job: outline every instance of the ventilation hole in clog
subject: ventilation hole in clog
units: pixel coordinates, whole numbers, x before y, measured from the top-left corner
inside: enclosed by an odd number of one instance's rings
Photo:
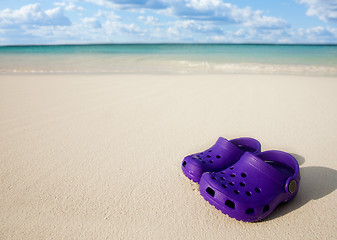
[[[223,177],[219,177],[223,180],[225,180],[225,178]]]
[[[235,167],[231,167],[230,170],[233,170],[234,168]]]
[[[234,186],[234,183],[233,182],[229,182],[229,185]]]
[[[241,182],[240,181],[240,186],[245,187],[245,183]]]
[[[210,156],[212,155],[207,155],[208,158],[212,157]]]
[[[245,173],[241,173],[241,175],[243,178],[247,177],[247,174]]]
[[[246,210],[246,214],[253,214],[254,213],[254,209],[253,208],[249,208]]]
[[[249,196],[253,195],[252,194],[251,192],[247,191],[246,190],[246,195]]]
[[[229,176],[234,177],[235,177],[235,174],[233,173]]]
[[[222,183],[222,187],[227,188],[227,185],[223,184]]]
[[[213,176],[212,175],[212,179],[216,180],[217,178]]]
[[[213,161],[211,160],[208,162],[213,163]]]
[[[207,151],[210,152],[212,152],[212,150]]]
[[[215,193],[215,192],[212,188],[208,187],[206,190],[206,191],[210,196],[214,197]]]
[[[202,154],[203,154],[203,152],[199,153]]]
[[[225,174],[225,172],[221,172],[221,174]]]
[[[263,209],[263,213],[266,213],[269,209],[269,205],[265,205]]]
[[[184,166],[182,167],[185,167],[187,163],[186,162],[185,160],[182,165]]]
[[[217,155],[216,158],[220,159],[222,157],[219,155]]]
[[[234,190],[234,193],[238,195],[239,195],[239,191],[238,190]]]
[[[206,162],[202,160],[202,163],[206,164]]]
[[[226,206],[232,209],[235,209],[235,203],[233,201],[227,200],[226,199],[225,204]]]
[[[255,190],[257,193],[261,193],[261,189],[256,187]]]

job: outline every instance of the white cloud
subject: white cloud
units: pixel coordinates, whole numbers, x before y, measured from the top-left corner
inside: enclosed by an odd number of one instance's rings
[[[255,15],[253,18],[244,23],[244,26],[256,28],[269,29],[282,29],[289,28],[290,26],[290,24],[286,21],[283,19],[278,18],[274,17],[263,16],[259,15]]]
[[[84,9],[84,8],[80,6],[76,6],[73,2],[70,2],[65,8],[66,10],[71,11],[83,11]]]
[[[226,36],[222,35],[213,35],[215,36],[211,36],[210,39],[215,42],[228,42]]]
[[[190,42],[205,42],[207,39],[208,34],[209,35],[220,34],[224,33],[221,27],[213,24],[208,24],[205,22],[198,21],[194,20],[179,20],[172,23],[169,23],[168,26],[171,26],[166,30],[167,37],[166,39],[177,41]]]
[[[71,25],[70,19],[66,18],[63,13],[62,8],[58,7],[54,8],[55,9],[42,10],[39,4],[31,4],[22,7],[18,10],[7,9],[0,11],[0,26],[7,28],[27,26],[64,26]]]
[[[131,34],[138,34],[143,35],[146,31],[147,30],[143,30],[138,26],[134,24],[127,24],[119,22],[114,22],[108,21],[104,23],[104,28],[107,33],[108,34],[113,35],[117,35],[122,33]],[[137,39],[136,37],[135,39]]]
[[[95,4],[103,7],[110,8],[116,8],[117,6],[117,5],[113,3],[106,0],[83,0],[83,1]]]
[[[84,11],[84,8],[80,6],[76,6],[72,0],[68,0],[67,2],[54,2],[53,4],[56,6],[64,7],[66,9],[64,10],[71,11]]]
[[[145,8],[148,9],[162,9],[167,7],[167,2],[169,2],[171,1],[163,0],[121,0],[106,0],[106,2],[111,2],[116,5],[114,6],[123,9]]]
[[[220,42],[247,43],[296,43],[334,43],[337,37],[337,28],[336,28],[318,26],[311,28],[287,29],[289,30],[281,29],[277,29],[269,30],[263,29],[241,28],[236,31],[228,31],[221,35],[212,35],[209,37],[209,41]]]
[[[218,7],[222,5],[222,1],[218,0],[189,0],[191,1],[186,1],[186,6],[190,6],[196,9],[201,10],[213,9]]]
[[[254,10],[249,7],[242,8],[235,5],[218,0],[163,0],[158,2],[143,0],[135,1],[82,0],[100,5],[97,10],[96,14],[81,17],[77,14],[71,16],[77,17],[72,24],[62,11],[80,11],[78,2],[74,0],[59,0],[52,9],[41,9],[40,4],[31,4],[16,10],[6,9],[0,11],[0,43],[4,44],[59,43],[118,42],[227,42],[242,43],[246,42],[293,43],[336,43],[337,37],[337,29],[325,26],[319,26],[312,28],[293,29],[287,21],[281,18],[265,15],[263,11]],[[333,14],[323,15],[331,21]],[[316,1],[300,0],[304,3]],[[124,15],[122,11],[129,11]],[[120,16],[115,14],[120,12]]]
[[[100,17],[105,18],[109,20],[115,21],[116,20],[120,20],[120,16],[116,15],[113,11],[106,11],[98,10],[98,11],[95,15],[96,17]]]
[[[296,32],[295,32],[293,37],[299,39],[304,39],[308,42],[324,43],[331,42],[337,38],[337,28],[335,28],[318,26],[316,27],[305,29],[300,29]]]
[[[66,3],[64,2],[54,2],[53,5],[58,6],[62,6],[62,7],[66,6]]]
[[[139,16],[138,19],[140,21],[144,23],[144,24],[151,25],[159,25],[158,20],[159,19],[152,16]]]
[[[219,24],[243,24],[251,27],[260,28],[277,28],[277,29],[291,26],[285,19],[269,16],[265,16],[262,11],[256,10],[255,11],[248,7],[241,8],[231,3],[225,3],[220,0],[162,0],[158,1],[150,0],[140,0],[136,1],[132,0],[85,0],[85,1],[94,3],[103,6],[111,8],[127,9],[131,11],[141,12],[145,9],[149,9],[161,14],[174,16],[183,19],[189,20],[213,22]]]
[[[182,21],[178,21],[174,22],[172,29],[177,29],[175,30],[179,33],[189,31],[194,31],[198,33],[208,33],[212,32],[212,33],[216,32],[221,31],[219,27],[215,25],[204,23],[206,22],[201,22],[193,20],[184,20]]]
[[[308,16],[316,16],[321,20],[328,22],[327,21],[337,22],[337,1],[335,0],[298,0],[298,2],[302,4],[306,4],[308,7],[308,9],[306,13]]]
[[[224,3],[219,0],[185,0],[186,4],[181,6],[174,5],[175,10],[176,14],[187,18],[189,17],[194,19],[207,20],[238,23],[243,22],[253,14],[252,10],[248,7],[244,8],[240,8],[235,5],[228,3]]]
[[[263,12],[258,10],[254,11],[250,7],[240,8],[237,6],[229,3],[225,3],[219,0],[185,0],[186,2],[185,8],[183,7],[177,8],[175,11],[177,15],[187,18],[191,18],[197,20],[204,20],[216,22],[227,23],[231,23],[242,24],[249,27],[260,28],[280,28],[289,27],[290,25],[287,21],[281,18],[271,17],[263,15]]]
[[[255,29],[239,28],[241,29],[239,29],[235,31],[227,31],[225,32],[221,35],[212,35],[209,37],[209,41],[217,42],[234,43],[240,43],[244,42],[257,43],[260,41],[258,36],[260,32],[259,30]]]
[[[83,21],[83,23],[86,27],[96,29],[101,28],[102,26],[100,22],[100,21],[95,18],[84,18]]]

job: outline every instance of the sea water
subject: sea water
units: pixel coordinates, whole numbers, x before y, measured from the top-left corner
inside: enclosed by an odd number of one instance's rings
[[[179,74],[194,74],[213,73],[217,74],[228,73],[245,73],[270,74],[274,73],[285,74],[324,75],[337,75],[337,45],[306,45],[240,44],[99,44],[95,45],[55,45],[33,46],[0,46],[0,73],[117,73],[146,74],[150,73]]]

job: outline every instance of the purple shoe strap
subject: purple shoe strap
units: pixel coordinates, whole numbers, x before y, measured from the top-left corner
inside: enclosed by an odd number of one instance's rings
[[[274,150],[269,150],[271,151],[266,151],[255,155],[264,161],[272,161],[274,162],[283,164],[290,168],[294,172],[293,175],[288,177],[284,186],[285,187],[285,191],[289,194],[293,194],[296,189],[297,191],[300,178],[299,166],[297,160],[291,155],[285,152]]]
[[[229,142],[230,142],[238,147],[242,150],[247,149],[245,150],[250,150],[251,153],[255,154],[259,153],[261,149],[261,145],[260,142],[255,139],[247,137],[241,137],[243,138],[238,138],[230,140]]]
[[[289,190],[289,184],[294,180],[296,181],[295,189],[299,182],[299,169],[298,164],[295,158],[289,154],[284,152],[275,150],[270,150],[272,151],[267,151],[254,155],[248,152],[245,153],[239,161],[244,161],[254,167],[264,175],[278,184],[284,186],[287,193],[292,194],[293,192]],[[278,163],[284,165],[289,168],[293,171],[293,175],[288,177],[285,183],[285,177],[280,171],[271,165],[266,162],[271,162]]]
[[[230,140],[228,140],[222,137],[219,137],[216,143],[216,145],[218,145],[227,150],[234,151],[232,152],[236,152],[239,154],[244,154],[242,153],[246,151],[242,149],[246,148],[245,147],[252,150],[250,151],[254,154],[260,152],[261,146],[259,142],[255,139],[246,137],[238,138]]]
[[[225,149],[235,155],[241,156],[243,153],[243,151],[235,145],[226,139],[222,137],[219,137],[216,143],[215,142],[215,146]]]
[[[299,168],[298,164],[295,158],[291,155],[285,152],[274,150],[269,150],[271,151],[267,151],[257,154],[257,156],[261,159],[265,161],[271,161],[281,163],[289,167],[294,171],[294,175],[297,175]]]

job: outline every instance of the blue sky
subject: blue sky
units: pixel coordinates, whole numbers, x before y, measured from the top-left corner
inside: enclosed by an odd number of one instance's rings
[[[200,43],[337,43],[337,0],[285,0],[281,1],[263,0],[160,0],[65,0],[38,0],[34,1],[22,0],[0,0],[0,45],[31,44],[61,44],[84,43],[160,43],[165,42]]]

